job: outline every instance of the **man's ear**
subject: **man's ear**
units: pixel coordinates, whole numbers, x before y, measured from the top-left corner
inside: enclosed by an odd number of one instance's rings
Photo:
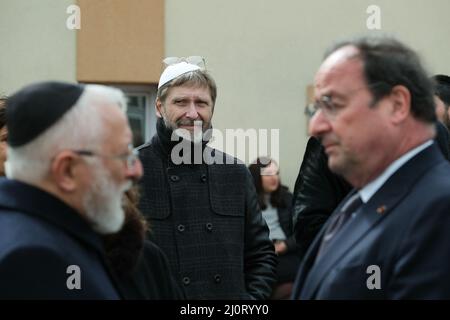
[[[50,171],[52,178],[57,186],[64,191],[69,192],[75,191],[78,186],[76,176],[76,166],[79,162],[79,158],[71,151],[67,150],[59,153],[53,160],[51,166]]]
[[[161,101],[158,99],[157,98],[155,105],[155,110],[157,117],[162,118],[162,114],[161,111],[163,107]]]
[[[393,115],[392,119],[394,123],[400,123],[410,115],[411,111],[411,95],[409,90],[405,86],[401,85],[397,85],[392,88],[390,95],[390,99],[392,103],[392,115]]]

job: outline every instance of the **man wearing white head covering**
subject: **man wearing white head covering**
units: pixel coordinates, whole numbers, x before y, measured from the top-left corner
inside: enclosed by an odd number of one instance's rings
[[[251,176],[244,164],[239,164],[231,157],[207,146],[208,138],[217,92],[215,82],[207,72],[187,59],[182,59],[167,67],[161,75],[156,101],[157,133],[149,142],[138,149],[144,168],[144,176],[141,181],[142,195],[140,208],[150,221],[153,230],[150,236],[163,250],[169,258],[171,269],[187,299],[264,299],[269,297],[274,283],[275,257],[273,246],[268,236],[268,229],[262,218]]]

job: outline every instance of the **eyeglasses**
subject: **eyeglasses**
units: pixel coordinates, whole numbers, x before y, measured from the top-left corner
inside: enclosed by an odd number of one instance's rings
[[[333,100],[333,95],[322,95],[319,100],[314,102],[307,105],[304,112],[307,116],[311,118],[315,115],[318,110],[322,110],[325,116],[329,119],[335,118],[339,111],[343,108],[341,105],[337,105]],[[371,89],[375,87],[382,86],[386,86],[386,89],[390,88],[388,84],[384,82],[375,82],[373,84],[352,90],[346,94],[349,97],[355,93],[361,90],[366,89]],[[375,99],[372,104],[376,103]],[[388,92],[384,93],[387,94]]]
[[[179,63],[184,62],[196,65],[203,69],[207,68],[206,67],[206,64],[205,59],[201,56],[190,56],[188,57],[168,57],[163,60],[164,64],[167,66],[173,65]]]
[[[128,145],[129,152],[128,152],[124,154],[112,156],[110,155],[105,155],[91,151],[87,150],[71,150],[74,152],[79,155],[83,156],[94,157],[99,157],[120,160],[124,162],[125,162],[127,169],[133,169],[138,159],[138,150],[134,149],[132,145]]]

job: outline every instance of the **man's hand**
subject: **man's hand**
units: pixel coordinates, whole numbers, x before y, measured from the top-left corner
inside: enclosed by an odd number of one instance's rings
[[[283,255],[287,250],[287,246],[285,241],[281,240],[276,240],[274,244],[275,248],[275,253],[278,255]]]

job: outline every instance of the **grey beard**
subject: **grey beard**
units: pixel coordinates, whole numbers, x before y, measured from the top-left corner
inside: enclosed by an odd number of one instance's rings
[[[122,201],[125,191],[131,187],[131,181],[128,181],[120,186],[117,186],[112,182],[110,173],[102,166],[95,162],[92,166],[94,181],[83,198],[83,206],[90,224],[94,230],[100,234],[110,234],[119,231],[124,222],[125,216],[122,206]]]

